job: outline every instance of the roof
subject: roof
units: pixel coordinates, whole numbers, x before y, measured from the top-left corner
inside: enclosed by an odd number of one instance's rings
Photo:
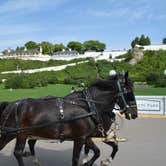
[[[40,52],[40,51],[36,49],[31,49],[33,50],[18,50],[9,52],[8,55],[14,55],[14,54],[18,55],[31,54],[39,54]]]
[[[65,50],[67,51],[58,51],[53,54],[54,55],[73,55],[80,54],[78,52],[74,50],[73,51],[69,51]]]

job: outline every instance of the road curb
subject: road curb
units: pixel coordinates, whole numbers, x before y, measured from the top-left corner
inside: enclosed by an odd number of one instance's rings
[[[162,115],[152,114],[139,114],[138,117],[141,118],[148,118],[161,119],[166,119],[166,115]]]

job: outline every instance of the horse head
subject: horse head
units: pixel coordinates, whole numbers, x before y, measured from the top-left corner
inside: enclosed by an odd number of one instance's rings
[[[127,72],[123,75],[118,75],[114,72],[110,72],[111,74],[108,80],[100,80],[96,81],[91,85],[90,89],[92,97],[95,101],[100,101],[99,103],[103,102],[104,104],[98,109],[102,110],[101,109],[105,111],[112,111],[116,103],[120,108],[120,112],[123,114],[125,114],[126,119],[133,119],[137,118],[137,109],[136,100],[134,95],[134,91],[133,84],[131,80],[128,76],[128,72]]]
[[[135,98],[133,84],[131,79],[129,78],[128,73],[127,71],[126,73],[121,75],[117,76],[118,94],[117,104],[118,104],[121,110],[121,113],[124,114],[125,114],[126,119],[130,120],[131,119],[136,119],[138,117],[137,108],[136,100]]]

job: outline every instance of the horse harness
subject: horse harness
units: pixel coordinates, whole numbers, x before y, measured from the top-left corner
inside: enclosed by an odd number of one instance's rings
[[[105,104],[102,102],[96,101],[92,99],[91,95],[88,89],[84,89],[82,93],[83,98],[72,99],[72,100],[61,98],[62,97],[56,98],[56,103],[59,109],[59,120],[57,121],[47,123],[40,125],[36,125],[34,126],[21,128],[18,116],[18,109],[17,109],[21,102],[21,101],[14,103],[16,104],[16,108],[14,113],[15,115],[15,117],[16,127],[5,127],[7,121],[12,113],[12,111],[9,111],[9,112],[6,116],[2,124],[2,126],[0,126],[0,139],[3,134],[8,134],[12,133],[16,134],[22,132],[24,132],[31,129],[38,128],[42,128],[53,125],[56,123],[64,123],[68,122],[85,118],[89,117],[90,116],[97,126],[98,131],[101,132],[101,133],[103,137],[106,136],[106,132],[105,132],[102,124],[102,120],[96,108],[96,103],[101,104]],[[65,119],[64,111],[63,108],[63,104],[65,103],[69,103],[74,105],[78,105],[76,101],[80,100],[79,101],[81,100],[86,102],[88,106],[89,110],[86,114],[80,115],[76,117],[69,119]],[[121,88],[120,83],[118,83],[118,87],[119,91],[118,96],[121,96],[122,98],[123,103],[124,101],[125,106],[122,111],[125,113],[125,110],[130,107],[134,107],[136,105],[132,106],[128,106],[124,97],[124,93]],[[63,126],[64,125],[60,125],[59,129],[60,133],[60,139],[64,141]]]
[[[15,127],[6,127],[7,120],[8,120],[13,112],[14,111],[9,111],[8,113],[6,109],[6,115],[2,124],[0,127],[0,137],[1,139],[2,135],[11,134],[17,134],[21,132],[24,132],[31,129],[38,128],[42,128],[53,125],[56,123],[65,123],[70,122],[76,120],[83,119],[85,118],[94,116],[96,113],[94,111],[88,112],[85,114],[79,115],[76,117],[68,119],[65,119],[65,116],[63,106],[64,103],[70,103],[68,104],[78,105],[75,100],[67,100],[60,97],[58,98],[56,98],[56,105],[58,106],[59,110],[59,120],[52,122],[46,123],[41,125],[37,125],[30,127],[23,127],[25,128],[20,127],[20,123],[18,115],[18,107],[20,106],[21,102],[21,100],[13,104],[15,104],[14,113],[14,117],[16,125]],[[63,127],[63,125],[59,125],[60,137],[61,140],[64,140]],[[86,99],[80,98],[76,100],[79,101],[78,100],[86,101]],[[91,100],[90,102],[92,102]]]

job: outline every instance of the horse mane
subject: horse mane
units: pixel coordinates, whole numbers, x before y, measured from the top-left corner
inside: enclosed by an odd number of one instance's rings
[[[5,109],[9,104],[10,103],[6,101],[4,102],[0,102],[0,118],[1,116],[1,115],[4,111]]]
[[[117,89],[117,85],[115,79],[110,78],[107,80],[97,80],[93,82],[90,86],[91,87],[98,87],[96,88],[106,91],[111,90],[115,89],[113,90]]]

